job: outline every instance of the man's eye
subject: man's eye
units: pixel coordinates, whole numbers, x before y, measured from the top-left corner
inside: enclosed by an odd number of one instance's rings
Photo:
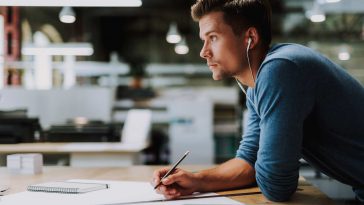
[[[216,36],[210,36],[211,41],[215,41],[217,38]]]

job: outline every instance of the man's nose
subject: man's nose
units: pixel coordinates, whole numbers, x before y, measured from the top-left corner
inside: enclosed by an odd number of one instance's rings
[[[200,52],[200,57],[203,58],[207,59],[207,58],[211,57],[211,53],[205,43]]]

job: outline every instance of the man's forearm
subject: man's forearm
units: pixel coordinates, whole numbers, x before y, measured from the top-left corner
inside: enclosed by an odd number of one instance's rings
[[[196,177],[198,178],[199,184],[198,191],[204,192],[221,190],[235,188],[252,184],[255,180],[255,171],[253,167],[244,160],[236,158],[234,158],[214,168],[206,170],[196,173]]]

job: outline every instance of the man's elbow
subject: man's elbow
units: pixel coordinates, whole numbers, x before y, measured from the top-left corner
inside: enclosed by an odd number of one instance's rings
[[[278,192],[280,193],[270,190],[260,188],[264,196],[269,200],[275,202],[284,202],[289,200],[296,190],[289,190],[285,192]]]
[[[297,188],[298,180],[288,182],[284,179],[272,178],[261,177],[258,173],[256,176],[256,180],[259,187],[264,196],[269,200],[275,202],[281,202],[288,201],[295,192]]]

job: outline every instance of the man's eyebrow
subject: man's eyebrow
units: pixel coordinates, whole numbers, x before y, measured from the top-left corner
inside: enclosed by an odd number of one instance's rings
[[[216,31],[214,30],[212,30],[207,32],[203,35],[206,36],[207,36],[212,33],[216,33]],[[203,37],[202,39],[200,35],[200,39],[203,40]]]

